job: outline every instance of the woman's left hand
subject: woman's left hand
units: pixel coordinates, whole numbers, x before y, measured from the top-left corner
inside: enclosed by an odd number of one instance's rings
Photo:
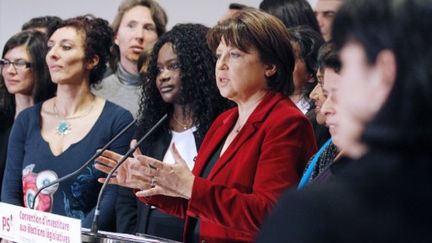
[[[146,197],[156,195],[163,195],[177,197],[181,197],[187,199],[191,198],[193,184],[195,177],[190,170],[185,160],[180,155],[174,144],[170,148],[174,158],[175,162],[174,164],[166,164],[147,156],[141,155],[134,157],[142,164],[155,169],[150,171],[149,175],[153,187],[149,189],[138,191],[135,196],[142,197]]]

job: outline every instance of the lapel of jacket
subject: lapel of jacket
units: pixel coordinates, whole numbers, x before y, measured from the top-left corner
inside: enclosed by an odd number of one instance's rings
[[[211,130],[214,132],[206,134],[205,140],[211,141],[212,142],[207,142],[206,146],[201,146],[199,152],[198,156],[200,161],[204,161],[204,163],[196,163],[193,170],[195,175],[201,175],[201,174],[213,152],[217,149],[220,144],[225,138],[234,124],[238,116],[238,112],[237,108],[233,108],[226,118],[220,121],[219,120],[219,124],[214,124],[215,128]]]
[[[282,97],[282,96],[273,92],[269,92],[253,112],[243,127],[222,155],[219,159],[215,164],[210,173],[207,179],[212,179],[222,168],[232,161],[231,159],[238,151],[241,147],[244,142],[249,139],[260,126],[275,105]],[[224,125],[226,125],[223,130],[224,132],[219,136],[221,137],[219,141],[225,138],[233,126],[238,116],[238,109],[234,116]]]
[[[152,157],[160,160],[161,161],[162,161],[170,146],[171,141],[173,136],[171,131],[169,129],[165,128],[164,129],[163,131],[160,135],[159,139],[156,140],[155,143],[152,144],[153,149],[153,153]]]

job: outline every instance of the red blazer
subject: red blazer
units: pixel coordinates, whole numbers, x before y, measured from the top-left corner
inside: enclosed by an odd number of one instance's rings
[[[198,217],[200,221],[200,237],[207,242],[231,242],[235,241],[248,242],[253,241],[255,236],[259,229],[264,218],[269,212],[283,191],[288,188],[296,185],[307,161],[316,152],[316,145],[312,127],[307,119],[288,98],[276,93],[269,92],[251,115],[245,125],[214,166],[207,179],[199,177],[205,167],[208,160],[236,123],[238,112],[237,108],[230,109],[219,116],[208,131],[199,150],[193,174],[196,175],[190,200],[163,196],[156,196],[145,198],[139,198],[144,202],[154,205],[166,212],[185,218],[185,241],[190,242],[188,231],[193,230],[190,226],[190,217]]]

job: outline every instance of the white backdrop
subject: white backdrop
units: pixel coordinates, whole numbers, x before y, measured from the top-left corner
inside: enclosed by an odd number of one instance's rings
[[[116,12],[118,6],[121,0],[0,0],[0,55],[7,39],[15,33],[20,31],[21,25],[32,17],[48,15],[56,15],[62,18],[67,18],[90,13],[96,16],[104,18],[111,22]],[[262,0],[159,0],[160,3],[167,12],[169,20],[168,25],[168,29],[177,23],[191,22],[204,24],[210,27],[216,23],[219,18],[224,14],[231,2],[243,3],[250,6],[257,7]],[[317,0],[308,0],[313,4]]]

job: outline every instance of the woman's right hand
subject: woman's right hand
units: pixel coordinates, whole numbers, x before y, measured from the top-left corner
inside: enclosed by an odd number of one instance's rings
[[[113,184],[134,189],[142,190],[151,188],[149,180],[148,182],[148,177],[142,177],[142,170],[147,168],[142,168],[135,158],[127,158],[123,163],[117,170],[113,177],[110,179],[109,184]],[[107,174],[116,166],[123,156],[115,152],[108,150],[106,150],[96,159],[97,163],[95,164],[95,168]],[[142,155],[141,151],[137,148],[133,155],[135,157],[138,155]],[[104,183],[106,179],[104,178],[100,178],[97,180],[101,183]],[[136,140],[132,140],[131,147],[136,144]]]

